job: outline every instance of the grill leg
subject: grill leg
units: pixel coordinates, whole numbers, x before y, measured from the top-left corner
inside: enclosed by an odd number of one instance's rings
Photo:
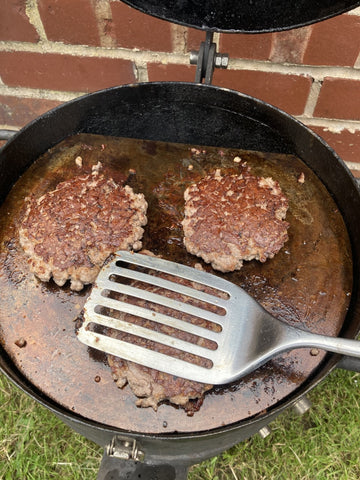
[[[182,465],[178,466],[166,465],[149,465],[131,460],[125,460],[109,456],[105,452],[103,456],[97,478],[97,480],[180,480],[187,480],[188,467]]]

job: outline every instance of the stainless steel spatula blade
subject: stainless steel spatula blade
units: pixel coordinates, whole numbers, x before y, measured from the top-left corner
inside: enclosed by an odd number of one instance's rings
[[[77,338],[86,345],[129,361],[173,375],[208,384],[222,384],[231,382],[254,370],[279,353],[298,347],[315,347],[334,352],[360,357],[360,342],[314,334],[291,327],[272,316],[241,288],[222,278],[206,272],[155,257],[120,250],[115,254],[114,259],[103,267],[84,307],[84,321],[77,333]],[[119,333],[121,338],[110,336],[108,328]],[[182,332],[179,338],[169,334],[173,329]],[[143,320],[139,323],[132,323],[129,319],[135,317]],[[195,324],[188,321],[189,317],[197,319]],[[148,290],[148,286],[155,287],[156,292]],[[127,299],[139,299],[138,304]],[[196,336],[197,342],[187,340]],[[160,346],[160,353],[153,345]],[[128,340],[136,337],[139,341]],[[208,325],[217,326],[210,329]],[[149,305],[156,305],[155,309]]]

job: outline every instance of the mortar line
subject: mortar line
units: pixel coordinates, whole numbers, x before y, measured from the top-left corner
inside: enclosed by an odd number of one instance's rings
[[[90,0],[97,22],[97,27],[102,48],[112,48],[116,46],[116,39],[106,33],[106,26],[108,21],[112,19],[112,13],[110,4],[108,0]]]
[[[359,171],[360,173],[360,163],[345,161],[345,162],[347,166],[350,170]]]
[[[81,45],[69,45],[58,42],[41,42],[36,43],[16,42],[8,42],[0,41],[0,51],[5,52],[18,52],[31,53],[50,54],[67,55],[77,57],[86,57],[109,58],[117,59],[151,61],[157,60],[158,62],[167,63],[171,61],[174,63],[189,63],[189,54],[148,51],[144,51],[136,48],[131,49],[120,47],[100,47]]]
[[[310,91],[307,100],[304,110],[304,117],[312,117],[320,94],[321,87],[322,85],[320,81],[313,81],[311,85]]]
[[[172,24],[171,27],[171,34],[172,48],[173,52],[179,53],[180,54],[184,54],[186,51],[187,40],[187,36],[188,32],[186,28],[181,25],[176,24]]]
[[[26,14],[28,18],[30,23],[32,24],[40,38],[40,41],[47,41],[47,37],[45,29],[43,25],[39,10],[38,3],[36,0],[26,0],[26,4],[25,8],[26,10]]]
[[[354,68],[360,68],[360,51],[359,54],[357,58],[354,63]]]
[[[161,63],[165,64],[172,63],[189,65],[190,53],[178,53],[141,51],[137,49],[128,49],[119,47],[115,48],[111,47],[106,48],[80,45],[68,45],[58,42],[40,42],[36,44],[20,42],[8,42],[0,41],[0,51],[7,52],[20,52],[57,54],[64,55],[87,57],[122,59],[147,63]],[[325,77],[342,78],[360,80],[360,68],[336,66],[318,66],[294,64],[285,64],[275,63],[268,61],[241,59],[229,59],[229,70],[248,70],[259,71],[269,73],[279,73],[287,75],[299,75],[310,76],[316,81],[322,81]]]
[[[136,77],[138,83],[145,83],[149,81],[148,74],[147,64],[143,62],[134,62],[135,75],[135,79]]]
[[[354,8],[355,9],[348,11],[350,12],[346,12],[346,14],[351,15],[360,16],[360,7],[358,7]]]
[[[12,97],[21,98],[43,100],[50,100],[64,102],[68,101],[84,95],[88,92],[70,92],[60,91],[41,89],[35,89],[24,87],[9,87],[0,83],[0,95]]]
[[[255,61],[243,59],[229,59],[229,66],[236,70],[245,70],[260,71],[268,73],[279,73],[287,75],[297,75],[310,76],[316,81],[322,81],[325,77],[353,79],[358,80],[360,79],[360,69],[355,69],[351,67],[327,66],[297,65],[299,64],[286,64],[274,63],[267,61]]]
[[[296,116],[295,118],[304,124],[309,127],[320,127],[328,130],[334,133],[339,133],[347,129],[350,133],[354,133],[360,131],[360,121],[352,120],[331,119],[320,117],[312,117]]]

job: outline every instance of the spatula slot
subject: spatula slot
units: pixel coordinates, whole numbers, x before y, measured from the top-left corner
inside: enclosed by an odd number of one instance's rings
[[[171,308],[176,316],[176,310],[180,310],[181,314],[177,317],[181,320],[184,305],[193,306],[201,310],[201,316],[197,317],[199,322],[202,318],[205,311],[210,312],[220,316],[226,316],[226,311],[224,308],[193,297],[180,292],[175,292],[169,289],[159,286],[150,283],[151,279],[147,283],[137,280],[128,283],[123,277],[112,274],[108,281],[117,284],[123,284],[132,288],[127,290],[127,296],[120,294],[114,289],[111,289],[110,282],[108,290],[109,292],[106,296],[119,300],[124,300],[130,303],[134,302],[134,299],[143,299],[146,303],[146,308],[153,309],[158,309],[160,304],[165,308]],[[214,330],[221,331],[221,326],[214,322]],[[165,298],[171,300],[172,307],[166,304]],[[175,284],[174,288],[178,287],[180,284]],[[147,295],[147,292],[151,292],[151,296]],[[191,315],[195,318],[197,316]]]
[[[126,312],[113,308],[105,307],[101,304],[94,307],[94,313],[108,318],[106,324],[111,330],[121,332],[125,334],[125,328],[133,328],[129,325],[138,326],[154,332],[158,332],[162,335],[167,335],[170,342],[172,337],[196,345],[200,345],[204,348],[211,350],[216,350],[218,346],[217,342],[208,338],[196,334],[188,330],[184,324],[177,322],[178,328],[165,324],[160,320],[164,320],[164,312],[160,316],[158,312],[150,310],[147,314],[142,316],[135,314],[137,310],[135,307],[133,313]],[[176,312],[179,317],[181,312]],[[141,314],[141,308],[137,312]],[[150,333],[146,333],[146,339]],[[172,316],[171,310],[168,315]],[[182,325],[186,328],[182,330]]]
[[[191,364],[200,366],[209,369],[213,368],[213,363],[210,359],[195,353],[190,352],[186,341],[181,341],[178,346],[185,348],[181,350],[168,344],[165,344],[159,341],[154,341],[149,338],[149,333],[141,336],[142,326],[136,328],[137,324],[132,324],[131,330],[138,334],[131,333],[113,328],[105,327],[99,328],[99,323],[89,322],[85,331],[94,333],[94,345],[96,349],[96,344],[103,341],[110,342],[122,342],[128,345],[128,348],[139,347],[155,354],[159,353]],[[206,347],[199,345],[200,349],[196,349],[196,344],[194,344],[196,351],[205,351]],[[154,336],[161,340],[163,337],[161,333]],[[171,344],[171,339],[169,335],[165,335],[168,339]],[[190,345],[190,350],[194,348]]]
[[[219,303],[217,299],[229,300],[230,296],[229,293],[223,290],[216,288],[205,283],[198,282],[193,279],[187,279],[184,276],[176,275],[165,270],[150,268],[142,265],[138,265],[134,263],[130,264],[127,262],[122,260],[118,260],[114,262],[119,269],[115,275],[124,276],[124,280],[116,280],[125,282],[132,276],[131,272],[138,272],[145,274],[144,276],[136,276],[136,273],[132,278],[152,284],[151,276],[152,277],[165,280],[163,283],[163,288],[178,292],[179,290],[179,284],[189,287],[188,294],[189,297],[200,298],[198,297],[204,295],[204,299],[207,298],[208,303],[216,305]],[[172,289],[170,283],[174,284]]]
[[[197,306],[195,302],[187,302],[186,299],[178,297],[178,301],[173,297],[166,297],[164,302],[165,295],[161,297],[162,289],[157,289],[155,295],[154,288],[152,292],[142,290],[139,284],[132,284],[125,294],[111,289],[101,290],[101,297],[108,299],[112,308],[123,311],[124,304],[134,305],[134,312],[138,311],[144,314],[144,309],[149,310],[154,318],[156,314],[161,313],[169,317],[175,318],[183,322],[187,322],[215,332],[222,332],[222,326],[212,319],[216,316],[209,317],[199,316],[189,312],[187,305]],[[107,306],[107,302],[102,303],[100,299],[99,304]],[[136,306],[141,307],[141,310],[135,310]],[[177,322],[177,325],[181,327],[182,323]]]

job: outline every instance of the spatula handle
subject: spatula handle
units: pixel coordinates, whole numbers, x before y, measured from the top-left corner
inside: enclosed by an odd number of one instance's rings
[[[360,358],[360,341],[352,339],[348,339],[336,337],[332,337],[313,334],[308,334],[303,337],[304,345],[306,341],[306,346],[319,348],[331,352],[346,355],[353,357]],[[301,343],[301,339],[299,337],[299,343]]]

